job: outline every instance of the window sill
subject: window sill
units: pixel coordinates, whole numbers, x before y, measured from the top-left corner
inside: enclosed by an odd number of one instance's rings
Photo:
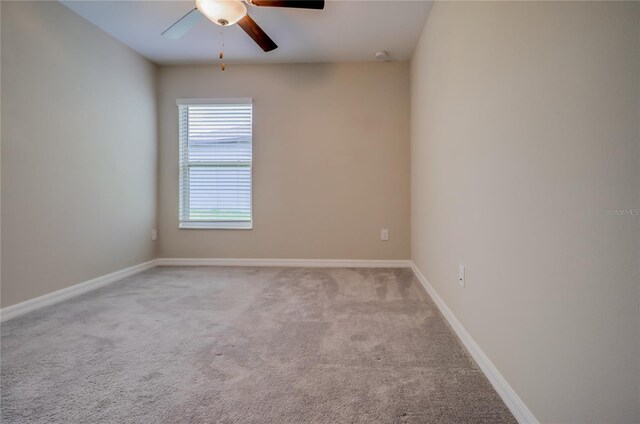
[[[179,229],[203,229],[240,230],[252,230],[253,227],[252,222],[179,222]]]

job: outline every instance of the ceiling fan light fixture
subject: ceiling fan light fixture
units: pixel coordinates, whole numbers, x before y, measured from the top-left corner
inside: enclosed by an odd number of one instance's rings
[[[247,9],[243,1],[239,0],[196,0],[196,6],[198,10],[210,20],[220,26],[226,26],[235,24],[247,14]]]

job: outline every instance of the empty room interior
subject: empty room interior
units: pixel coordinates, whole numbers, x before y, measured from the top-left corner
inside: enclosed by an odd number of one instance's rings
[[[0,420],[4,423],[109,423],[332,424],[411,423],[640,424],[640,2],[351,0],[0,1],[0,6],[0,277]]]

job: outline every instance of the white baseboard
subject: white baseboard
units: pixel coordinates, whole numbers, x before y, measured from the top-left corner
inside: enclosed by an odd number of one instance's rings
[[[13,305],[0,309],[0,323],[43,307],[48,306],[120,280],[156,266],[259,266],[264,267],[268,266],[291,267],[340,267],[363,268],[411,268],[411,261],[407,260],[336,260],[314,259],[254,259],[232,258],[211,259],[207,258],[159,258],[99,277]]]
[[[434,301],[455,332],[502,399],[520,424],[535,424],[539,423],[532,413],[448,307],[412,260],[385,260],[303,259],[260,259],[226,258],[159,258],[99,277],[13,305],[0,309],[0,323],[32,311],[70,298],[120,280],[156,266],[242,266],[319,267],[376,268],[411,268],[417,278]]]
[[[32,311],[70,298],[120,280],[156,266],[156,260],[152,260],[102,276],[56,291],[16,304],[0,309],[0,323]]]
[[[358,268],[411,268],[411,260],[355,260],[333,259],[268,259],[222,258],[160,258],[156,260],[158,266],[239,266],[262,267],[335,267]]]
[[[415,264],[411,260],[411,268],[417,278],[434,301],[472,357],[480,368],[516,419],[521,424],[538,424],[539,422],[491,361],[467,331],[431,285]]]

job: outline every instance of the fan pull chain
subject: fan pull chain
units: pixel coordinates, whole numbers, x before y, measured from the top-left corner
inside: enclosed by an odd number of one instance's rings
[[[225,65],[223,60],[224,58],[224,27],[222,27],[221,30],[221,36],[222,44],[221,49],[219,54],[219,58],[221,62],[221,70],[224,71],[225,69]]]

